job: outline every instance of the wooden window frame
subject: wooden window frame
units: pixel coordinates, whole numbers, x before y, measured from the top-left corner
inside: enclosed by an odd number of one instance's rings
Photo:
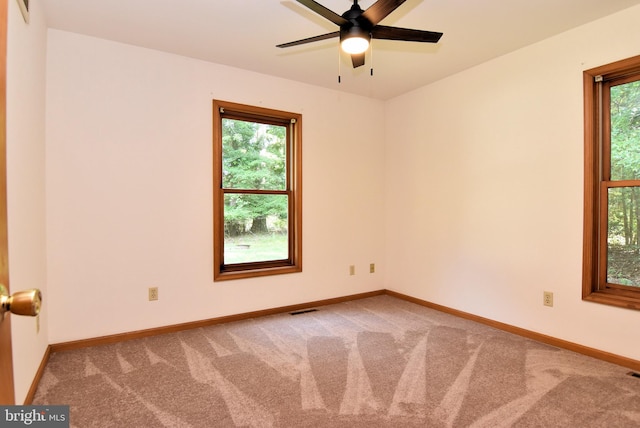
[[[640,75],[640,55],[609,64],[583,71],[584,103],[584,208],[583,272],[582,300],[631,309],[640,310],[640,288],[608,283],[606,275],[607,263],[607,233],[608,201],[607,196],[609,188],[628,186],[640,186],[640,180],[622,180],[612,181],[610,175],[610,97],[609,89],[612,83],[619,84],[626,80],[635,81]]]
[[[217,100],[213,100],[213,243],[214,281],[247,278],[301,272],[302,266],[302,114]],[[286,186],[284,190],[268,190],[224,189],[222,178],[222,118],[230,118],[276,124],[284,124],[288,125],[286,159],[287,169]],[[289,199],[288,227],[289,243],[288,259],[284,260],[231,264],[224,264],[224,197],[226,193],[271,194],[280,194],[287,195]]]

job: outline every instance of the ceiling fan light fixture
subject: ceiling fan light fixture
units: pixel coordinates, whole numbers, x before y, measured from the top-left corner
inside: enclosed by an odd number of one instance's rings
[[[344,51],[349,54],[360,54],[364,52],[368,49],[369,45],[369,40],[363,37],[351,37],[345,39],[341,42],[341,46]]]
[[[341,31],[341,46],[342,50],[349,54],[360,54],[365,52],[369,46],[371,36],[369,32],[358,26],[353,26],[345,30]]]

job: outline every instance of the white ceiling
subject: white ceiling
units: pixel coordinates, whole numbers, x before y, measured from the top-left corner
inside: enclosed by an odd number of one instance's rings
[[[349,57],[343,55],[339,63],[338,38],[285,49],[275,48],[278,44],[335,31],[338,27],[293,0],[39,0],[42,4],[50,27],[168,52],[379,99],[388,99],[496,57],[575,27],[640,3],[640,0],[408,0],[380,23],[384,25],[443,32],[444,36],[437,45],[408,42],[373,40],[373,62],[368,54],[365,66],[353,70]],[[350,8],[352,0],[316,0],[339,15]],[[376,0],[359,0],[360,7],[367,9]],[[374,76],[369,75],[373,63]],[[342,80],[338,84],[339,69]]]

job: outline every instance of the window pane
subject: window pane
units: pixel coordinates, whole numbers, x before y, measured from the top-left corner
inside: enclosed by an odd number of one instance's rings
[[[640,287],[640,261],[638,234],[638,227],[640,223],[640,187],[619,187],[608,189],[608,240],[607,263],[607,282],[615,284]]]
[[[633,82],[611,87],[610,93],[611,97],[611,174],[612,180],[621,180],[640,179],[640,81]]]
[[[286,185],[286,127],[231,119],[222,119],[222,187],[227,189],[276,190],[284,190]]]
[[[225,233],[224,246],[224,263],[228,264],[280,260],[288,259],[288,195],[227,194],[226,194],[225,193],[224,216],[224,229]]]

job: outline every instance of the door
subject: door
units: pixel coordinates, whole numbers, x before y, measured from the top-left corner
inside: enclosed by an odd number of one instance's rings
[[[6,80],[7,26],[7,0],[0,0],[0,283],[9,288],[8,255],[7,216],[6,164]],[[10,321],[11,315],[6,314],[0,325],[0,404],[15,404]]]

